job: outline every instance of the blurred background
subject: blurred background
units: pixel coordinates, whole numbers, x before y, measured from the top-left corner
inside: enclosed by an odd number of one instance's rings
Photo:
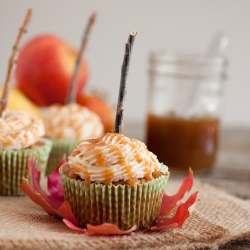
[[[33,16],[26,35],[22,38],[22,44],[35,35],[43,33],[51,33],[59,36],[77,48],[79,48],[85,26],[90,15],[94,10],[98,14],[96,23],[91,34],[85,55],[90,71],[90,75],[86,90],[97,89],[108,93],[108,102],[115,107],[117,100],[124,49],[124,45],[127,40],[130,30],[134,29],[138,31],[134,46],[127,83],[127,94],[125,104],[124,123],[145,125],[149,78],[148,74],[149,64],[149,55],[151,51],[162,49],[196,50],[201,53],[205,53],[214,35],[219,32],[223,32],[230,38],[226,54],[229,62],[228,69],[228,79],[226,83],[222,116],[222,124],[223,128],[232,127],[250,127],[250,121],[250,30],[248,26],[250,19],[250,1],[246,0],[207,0],[203,1],[197,0],[182,1],[178,0],[128,0],[124,1],[108,0],[94,0],[90,1],[82,0],[67,1],[57,0],[48,1],[14,0],[0,0],[0,32],[1,36],[0,57],[0,83],[4,82],[6,74],[8,61],[18,30],[29,6],[33,9]]]

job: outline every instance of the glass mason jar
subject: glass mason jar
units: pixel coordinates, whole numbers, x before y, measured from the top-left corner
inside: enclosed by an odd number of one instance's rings
[[[214,165],[218,148],[221,106],[222,97],[226,76],[226,69],[227,61],[224,56],[218,56],[208,57],[192,53],[184,53],[172,51],[160,51],[151,53],[149,76],[150,81],[148,101],[146,133],[146,142],[148,149],[157,155],[158,159],[169,167],[171,171],[187,171],[189,167],[198,171],[210,170]]]

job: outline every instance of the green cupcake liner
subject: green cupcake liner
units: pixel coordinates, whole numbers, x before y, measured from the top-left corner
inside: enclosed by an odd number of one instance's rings
[[[60,162],[64,154],[66,154],[66,158],[67,157],[72,153],[76,146],[78,142],[78,140],[67,140],[51,139],[53,145],[52,148],[51,152],[49,156],[48,162],[47,164],[46,175],[48,175],[54,172],[54,171]]]
[[[45,169],[48,158],[52,145],[51,141],[44,139],[39,139],[39,142],[43,142],[44,145],[29,149],[11,150],[0,150],[0,196],[17,196],[24,195],[23,191],[19,189],[19,186],[22,182],[22,177],[28,178],[28,162],[31,156],[34,155],[35,164],[37,168],[42,174]]]
[[[43,146],[37,147],[33,149],[36,168],[43,174],[45,174],[50,153],[52,149],[52,141],[48,139],[42,138],[38,140],[40,141],[38,142],[43,142],[44,144]]]
[[[167,176],[163,175],[158,178],[140,184],[135,187],[132,187],[128,185],[105,185],[92,183],[88,189],[85,185],[85,182],[80,180],[71,179],[63,173],[64,164],[60,169],[60,173],[63,185],[65,200],[67,200],[71,206],[73,213],[77,219],[80,226],[86,226],[86,224],[98,225],[106,222],[116,224],[119,229],[126,230],[137,224],[138,229],[146,228],[154,224],[158,216],[164,191],[169,177],[169,173]],[[168,172],[166,167],[162,166],[163,169]]]

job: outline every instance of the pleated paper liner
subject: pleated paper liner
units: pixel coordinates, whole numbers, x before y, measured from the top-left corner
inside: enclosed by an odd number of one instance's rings
[[[88,189],[85,185],[85,182],[80,180],[70,179],[63,171],[64,164],[60,169],[60,173],[62,180],[64,191],[65,200],[66,200],[70,203],[73,213],[77,219],[80,226],[86,226],[86,224],[98,225],[106,222],[116,224],[119,229],[125,230],[130,228],[134,225],[141,229],[149,227],[156,221],[161,204],[163,195],[169,176],[169,174],[161,176],[155,179],[140,184],[135,187],[132,187],[128,185],[105,185],[92,183]],[[161,171],[168,172],[166,167],[163,165]]]
[[[69,140],[51,139],[53,145],[52,148],[47,164],[46,175],[53,173],[56,168],[61,160],[64,154],[66,154],[66,158],[67,157],[72,153],[76,146],[78,142],[77,140]]]
[[[0,150],[0,195],[5,196],[17,196],[24,195],[23,191],[19,189],[19,186],[22,182],[22,177],[28,178],[28,162],[31,156],[33,155],[37,168],[43,175],[45,170],[47,162],[52,145],[51,141],[44,139],[40,139],[39,142],[41,142],[41,146],[39,146],[32,148],[16,150]]]

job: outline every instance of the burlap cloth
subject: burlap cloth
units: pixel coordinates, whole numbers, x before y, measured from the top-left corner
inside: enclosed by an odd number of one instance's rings
[[[0,197],[0,249],[100,249],[185,249],[217,249],[221,246],[233,240],[250,240],[250,201],[237,198],[211,186],[199,183],[195,183],[193,190],[199,190],[199,198],[201,199],[197,204],[194,211],[182,228],[168,231],[164,230],[159,232],[142,233],[138,232],[134,233],[130,236],[87,236],[67,228],[60,220],[49,216],[40,207],[35,204],[27,197]],[[180,182],[170,180],[168,186],[171,191],[177,190]]]

